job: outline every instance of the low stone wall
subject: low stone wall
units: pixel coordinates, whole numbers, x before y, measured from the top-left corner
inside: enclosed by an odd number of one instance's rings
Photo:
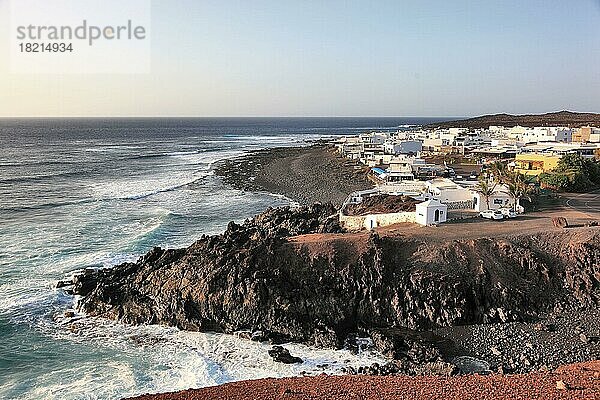
[[[341,226],[349,230],[360,230],[368,228],[367,224],[368,220],[374,220],[376,227],[388,226],[394,224],[407,222],[416,223],[416,212],[402,212],[400,213],[370,214],[362,216],[347,216],[340,213],[339,218]]]
[[[447,206],[449,210],[473,210],[474,208],[474,204],[473,200],[467,200],[465,201],[445,202],[443,203],[447,205]]]
[[[404,182],[400,183],[390,183],[378,185],[377,189],[382,193],[388,194],[395,193],[415,194],[416,195],[423,193],[426,189],[425,183],[419,181],[416,183],[408,183]]]
[[[347,216],[340,213],[339,217],[340,225],[344,228],[350,230],[359,230],[365,228],[365,224],[366,216]]]

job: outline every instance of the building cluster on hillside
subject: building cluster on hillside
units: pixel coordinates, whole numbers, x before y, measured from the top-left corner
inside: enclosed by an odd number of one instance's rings
[[[470,130],[466,128],[432,129],[419,129],[391,132],[372,132],[350,137],[344,137],[335,141],[340,153],[349,158],[356,159],[370,166],[390,163],[397,156],[403,155],[414,156],[418,154],[438,155],[457,154],[496,158],[513,158],[520,153],[538,153],[562,155],[568,153],[579,153],[585,156],[598,156],[600,147],[600,128],[592,127],[571,128],[565,127],[535,127],[531,128],[518,126],[510,128],[499,126],[491,126],[487,129]]]
[[[511,197],[507,186],[502,184],[495,185],[493,194],[483,197],[477,187],[478,179],[476,166],[499,160],[507,162],[512,169],[527,175],[536,175],[553,170],[565,154],[577,153],[584,157],[600,158],[600,128],[592,127],[571,128],[567,127],[516,127],[491,126],[487,129],[452,128],[446,129],[431,129],[419,128],[388,132],[372,132],[337,139],[334,144],[340,154],[370,167],[370,177],[375,185],[374,190],[354,193],[348,197],[346,204],[361,202],[364,196],[382,195],[407,195],[424,202],[438,213],[443,213],[445,221],[448,210],[468,210],[474,213],[507,208],[521,208],[517,199]],[[458,158],[473,165],[472,171],[460,173],[454,171],[453,165],[442,161],[449,158]],[[399,221],[389,216],[376,218],[372,216],[370,220],[365,219],[365,227],[379,226]],[[397,216],[402,220],[407,216]],[[438,218],[434,223],[442,222]],[[448,208],[444,211],[440,206]]]

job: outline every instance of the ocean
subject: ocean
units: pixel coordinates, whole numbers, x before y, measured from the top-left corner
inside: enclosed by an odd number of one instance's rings
[[[55,288],[58,280],[68,278],[76,271],[86,267],[107,267],[136,259],[154,246],[174,248],[185,247],[204,234],[220,234],[231,220],[240,222],[269,207],[293,204],[290,199],[267,193],[242,192],[226,185],[212,172],[216,162],[265,148],[306,145],[319,138],[354,134],[373,129],[395,129],[406,125],[428,123],[439,119],[417,118],[208,118],[162,119],[0,119],[0,399],[117,399],[138,394],[171,391],[219,384],[235,380],[296,375],[301,373],[338,372],[343,365],[359,366],[382,360],[379,355],[366,350],[357,354],[344,350],[315,349],[295,344],[285,346],[306,361],[301,365],[284,365],[273,362],[267,354],[268,345],[244,340],[232,335],[184,332],[171,327],[153,326],[134,327],[78,314],[73,319],[64,317],[65,311],[73,309],[76,299]]]

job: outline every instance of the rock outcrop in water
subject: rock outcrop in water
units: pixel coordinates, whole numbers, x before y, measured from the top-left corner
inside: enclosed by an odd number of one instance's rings
[[[316,204],[298,209],[272,209],[240,225],[231,222],[224,234],[203,237],[187,249],[169,250],[155,248],[137,261],[80,275],[74,279],[74,293],[84,296],[79,306],[86,313],[134,324],[166,324],[188,330],[230,332],[242,330],[261,331],[273,341],[290,340],[321,346],[340,347],[348,336],[357,332],[370,334],[380,349],[396,359],[415,351],[433,363],[441,357],[405,338],[399,341],[379,333],[390,327],[418,330],[450,325],[529,320],[540,314],[562,307],[584,308],[597,305],[600,299],[600,230],[590,229],[557,231],[499,239],[456,240],[437,242],[418,241],[410,238],[351,235],[323,235],[323,240],[287,241],[289,236],[340,231],[333,206]]]

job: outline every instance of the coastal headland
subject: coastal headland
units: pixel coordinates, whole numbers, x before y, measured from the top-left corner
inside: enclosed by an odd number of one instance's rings
[[[216,173],[241,190],[261,190],[281,194],[299,203],[301,207],[270,209],[243,223],[230,223],[223,235],[204,236],[186,249],[166,250],[155,248],[137,261],[109,269],[89,270],[66,283],[68,290],[83,297],[78,307],[88,314],[135,324],[165,324],[188,330],[233,333],[246,332],[249,339],[273,343],[300,342],[319,347],[352,348],[360,337],[370,337],[373,347],[390,359],[386,365],[369,365],[345,373],[359,376],[299,378],[238,383],[158,398],[214,398],[244,396],[270,398],[297,393],[297,398],[340,398],[351,392],[358,398],[406,396],[417,391],[424,398],[456,398],[487,386],[499,398],[542,397],[550,391],[559,398],[583,398],[599,388],[589,375],[598,369],[597,362],[554,370],[562,365],[600,359],[600,272],[600,227],[589,225],[590,218],[600,219],[600,211],[572,209],[567,203],[500,223],[478,219],[453,222],[434,227],[400,224],[359,232],[344,232],[338,221],[337,207],[349,191],[370,187],[363,168],[336,155],[324,144],[309,147],[280,149],[259,152],[218,166]],[[553,217],[567,217],[571,227],[567,229],[552,226]],[[557,392],[556,381],[564,376],[570,388]],[[403,375],[439,376],[412,380]],[[525,393],[523,387],[533,380],[538,384]],[[491,376],[462,376],[474,372]],[[446,393],[447,384],[457,389]]]

